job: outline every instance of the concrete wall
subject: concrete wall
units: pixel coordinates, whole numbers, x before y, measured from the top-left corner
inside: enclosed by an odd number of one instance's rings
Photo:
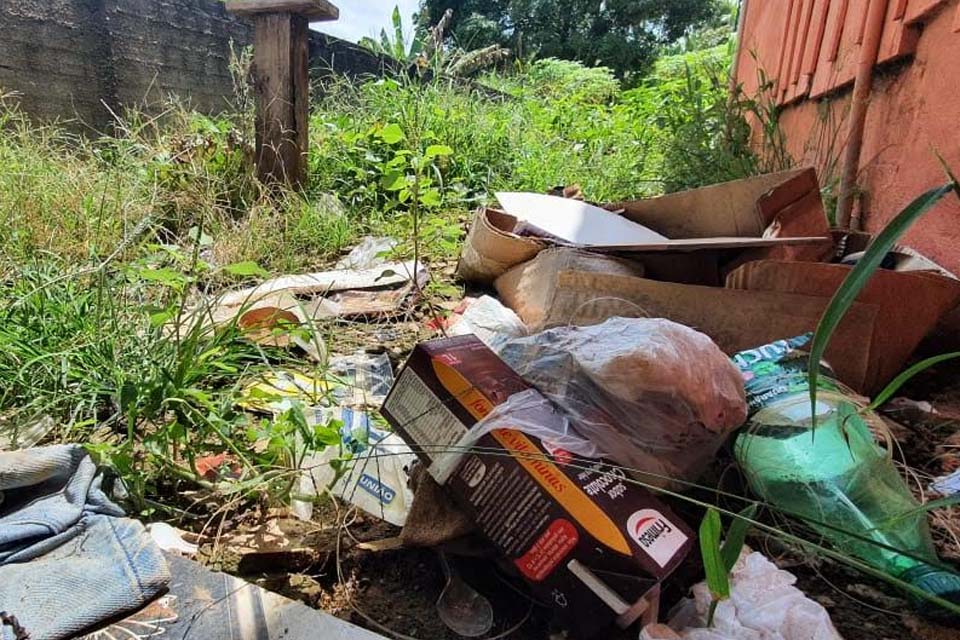
[[[0,0],[0,90],[17,92],[24,110],[38,120],[74,120],[77,128],[105,129],[111,123],[110,109],[118,110],[123,105],[154,104],[165,95],[176,94],[203,112],[214,113],[228,110],[235,91],[229,67],[231,40],[237,51],[252,43],[252,25],[227,13],[220,0]],[[314,32],[311,43],[311,64],[320,74],[329,69],[350,75],[381,74],[386,63],[375,55],[343,41]]]
[[[0,87],[21,94],[22,108],[39,119],[74,119],[98,129],[110,123],[110,114],[104,103],[111,108],[153,100],[168,92],[188,96],[199,109],[212,112],[223,110],[234,90],[229,70],[231,38],[241,45],[251,41],[251,26],[227,14],[222,3],[214,0],[1,0],[0,15]]]
[[[933,150],[938,151],[955,171],[960,171],[960,65],[960,1],[908,0],[906,13],[927,11],[910,26],[915,41],[909,54],[878,66],[868,113],[858,181],[864,192],[862,222],[867,231],[878,231],[919,193],[946,180]],[[796,159],[816,165],[821,171],[822,181],[839,175],[831,166],[842,154],[846,140],[850,87],[848,83],[817,99],[805,97],[784,104],[781,120],[790,151]],[[775,78],[787,5],[787,0],[750,0],[738,68],[739,76],[748,90],[754,88],[757,68],[752,52],[771,78]],[[960,273],[960,202],[950,195],[910,229],[905,241],[956,273]],[[841,44],[836,65],[855,57],[858,50]],[[847,20],[863,20],[863,13],[853,14]],[[890,6],[903,5],[895,0]],[[823,42],[829,42],[829,30]]]

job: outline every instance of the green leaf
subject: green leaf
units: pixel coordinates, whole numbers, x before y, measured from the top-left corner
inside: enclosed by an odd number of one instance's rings
[[[425,155],[428,160],[439,156],[448,156],[453,154],[454,152],[452,148],[446,145],[431,145],[426,148]]]
[[[738,560],[745,545],[746,536],[752,524],[750,521],[754,519],[757,511],[757,505],[751,504],[740,512],[739,517],[734,518],[733,522],[730,527],[727,534],[726,539],[721,549],[721,554],[724,566],[729,574]]]
[[[166,324],[176,316],[177,312],[177,308],[176,306],[160,310],[150,314],[149,317],[149,321],[152,328],[158,328]]]
[[[395,57],[400,60],[404,60],[405,59],[403,26],[401,14],[399,9],[399,5],[396,5],[392,14],[392,25],[394,28],[394,35]]]
[[[407,187],[409,182],[405,174],[400,171],[396,171],[385,174],[381,182],[382,182],[382,187],[388,191],[398,191]]]
[[[228,265],[223,268],[229,274],[241,277],[250,277],[254,276],[263,277],[268,277],[269,273],[258,264],[252,261],[246,261]]]
[[[146,281],[155,282],[159,284],[173,288],[180,291],[186,283],[186,277],[180,272],[170,268],[161,268],[159,269],[145,268],[139,270],[138,274],[140,278]]]
[[[314,428],[314,437],[317,443],[327,446],[339,446],[342,442],[342,436],[340,432],[336,427],[322,426],[319,425]]]
[[[434,189],[429,189],[420,196],[420,201],[424,206],[431,207],[438,207],[442,202],[441,196],[438,190]]]
[[[405,133],[399,125],[394,123],[386,126],[380,131],[379,136],[382,140],[388,144],[395,144],[401,141],[405,138]]]
[[[699,533],[699,539],[708,588],[715,599],[724,599],[730,596],[729,573],[725,566],[720,547],[720,542],[722,531],[722,527],[719,513],[713,508],[709,509],[700,526]]]
[[[812,427],[816,428],[816,407],[817,385],[820,369],[820,363],[834,332],[859,294],[895,243],[919,217],[930,209],[945,195],[954,190],[954,182],[931,189],[918,197],[894,218],[875,239],[862,258],[846,278],[833,297],[818,324],[810,351],[808,379],[812,419]]]
[[[874,410],[886,403],[903,385],[915,376],[929,368],[942,362],[960,357],[960,352],[953,352],[927,358],[910,367],[895,378],[878,394],[865,410]]]

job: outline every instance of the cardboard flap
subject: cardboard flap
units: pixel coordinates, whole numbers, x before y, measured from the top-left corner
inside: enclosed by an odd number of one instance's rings
[[[511,268],[533,258],[548,245],[545,242],[534,238],[523,238],[513,234],[516,218],[498,210],[486,208],[477,211],[464,243],[457,271],[458,276],[464,280],[489,283]]]
[[[724,183],[649,199],[616,203],[610,207],[623,210],[624,217],[671,238],[752,237],[762,237],[778,211],[800,200],[804,195],[815,191],[819,202],[819,190],[815,170],[811,168],[802,168]],[[829,232],[821,201],[820,206],[794,213],[789,216],[803,221],[802,227],[810,230],[794,234],[805,236],[825,236]],[[766,197],[762,213],[758,208],[758,202],[762,197]]]
[[[945,314],[960,303],[960,282],[934,273],[924,272],[901,272],[878,270],[868,282],[856,301],[877,307],[879,313],[874,335],[874,350],[863,388],[866,392],[875,392],[902,370],[914,350],[923,338]],[[778,292],[831,298],[852,269],[847,265],[778,261],[757,261],[741,266],[727,277],[727,287],[755,292]]]

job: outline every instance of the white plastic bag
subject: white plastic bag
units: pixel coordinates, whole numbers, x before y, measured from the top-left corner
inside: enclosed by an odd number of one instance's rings
[[[668,626],[652,624],[643,630],[639,640],[783,640],[842,640],[825,609],[794,586],[797,578],[790,573],[779,569],[762,554],[745,549],[731,573],[731,597],[717,605],[713,626],[706,629],[706,621],[712,598],[706,583],[698,583],[692,588],[694,599],[684,601],[674,609]]]
[[[456,336],[471,334],[475,335],[483,342],[494,349],[499,344],[509,339],[528,335],[528,329],[521,319],[511,310],[494,298],[489,296],[483,296],[471,303],[461,317],[450,329],[447,334]]]
[[[413,493],[408,487],[408,471],[416,459],[416,454],[396,435],[374,428],[369,413],[343,408],[314,407],[307,417],[309,424],[326,423],[335,416],[343,422],[341,446],[328,447],[320,453],[307,456],[302,463],[297,497],[292,502],[292,512],[298,518],[309,521],[312,516],[313,498],[328,489],[335,496],[358,507],[369,514],[400,527],[404,525],[413,501]],[[333,467],[334,462],[340,466],[341,474]]]

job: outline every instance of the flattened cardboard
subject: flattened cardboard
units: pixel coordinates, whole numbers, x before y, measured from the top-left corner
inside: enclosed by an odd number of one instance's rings
[[[960,303],[960,281],[925,271],[890,271],[881,269],[875,273],[856,300],[878,308],[877,322],[874,327],[873,344],[870,361],[861,390],[869,394],[878,391],[903,369],[913,351],[944,315]],[[831,298],[853,268],[846,265],[776,261],[757,261],[742,266],[727,276],[727,287],[755,292],[779,292]]]
[[[812,236],[808,237],[756,237],[724,237],[696,238],[669,240],[665,242],[654,242],[643,244],[612,244],[601,246],[582,246],[595,251],[610,252],[684,252],[708,250],[737,250],[805,246],[821,247],[829,240],[829,236]]]
[[[746,236],[675,236],[668,238],[626,218],[580,201],[554,196],[529,193],[497,193],[505,212],[516,220],[513,232],[525,237],[527,230],[556,243],[603,252],[680,252],[704,250],[764,248],[799,245],[819,245],[831,242],[824,217],[822,233],[816,236],[779,237],[780,226],[772,230],[768,227],[758,237]],[[778,195],[773,202],[786,202],[796,189],[796,185],[788,181],[787,186],[789,193]],[[793,224],[799,229],[805,228],[800,224]]]
[[[207,569],[196,562],[170,554],[165,554],[172,576],[170,591],[131,616],[107,623],[77,640],[98,640],[162,638],[166,640],[290,640],[312,638],[327,640],[387,640],[383,636],[359,627],[332,615],[274,593],[236,577]]]
[[[659,252],[665,256],[740,251],[734,264],[725,266],[732,268],[747,261],[766,258],[817,260],[824,259],[832,253],[833,247],[814,169],[806,168],[765,175],[645,200],[621,202],[603,206],[609,211],[620,211],[625,218],[669,238],[682,239],[679,243],[665,245],[635,244],[602,248],[615,252]],[[465,280],[490,283],[511,268],[533,258],[541,250],[552,245],[547,240],[519,236],[513,232],[518,220],[502,211],[482,210],[476,217],[464,245],[458,275]],[[716,274],[706,271],[700,274],[673,268],[657,269],[687,282],[716,282]],[[719,257],[702,262],[715,273]]]
[[[512,270],[497,280],[496,287],[502,301],[516,312],[533,332],[557,326],[597,324],[612,316],[635,317],[662,317],[690,326],[710,336],[724,352],[731,354],[763,344],[813,331],[829,301],[829,297],[762,291],[750,291],[656,281],[632,275],[591,272],[580,269],[575,259],[561,255],[574,250],[561,248],[544,252],[534,260]],[[859,391],[865,387],[873,353],[879,310],[876,305],[856,302],[838,329],[827,355],[842,381]]]
[[[265,281],[255,287],[226,293],[218,303],[224,307],[248,305],[262,298],[278,292],[285,292],[295,295],[305,295],[324,294],[332,292],[365,289],[371,289],[405,284],[412,280],[415,269],[413,261],[399,263],[390,263],[366,269],[356,270],[349,269],[307,274],[289,275]],[[421,263],[418,270],[424,268]]]

